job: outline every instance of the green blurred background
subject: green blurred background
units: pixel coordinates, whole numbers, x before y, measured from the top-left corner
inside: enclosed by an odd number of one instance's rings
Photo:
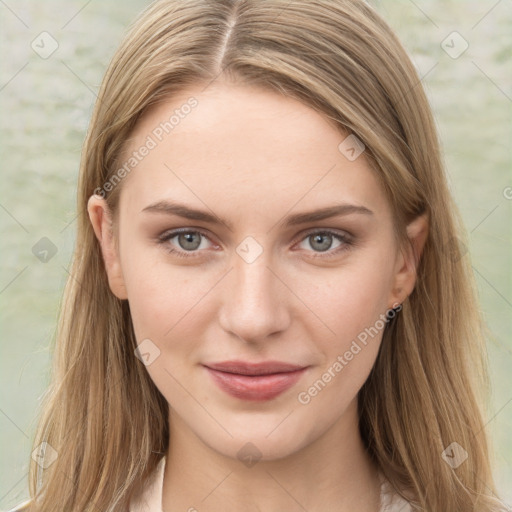
[[[149,2],[143,0],[107,1],[91,0],[1,1],[0,5],[2,66],[0,76],[2,186],[0,200],[0,224],[2,232],[2,264],[0,278],[1,373],[0,380],[0,509],[6,510],[28,497],[27,475],[32,442],[42,397],[49,381],[50,351],[62,289],[65,282],[75,236],[75,194],[81,147],[101,78],[126,27]],[[486,429],[493,440],[493,459],[499,491],[506,502],[512,502],[512,384],[512,295],[511,291],[512,121],[512,3],[508,0],[383,0],[370,2],[395,30],[416,65],[433,108],[440,135],[451,188],[466,224],[482,310],[493,336],[489,346],[492,386]],[[34,246],[49,250],[46,263],[36,257]],[[468,48],[456,58],[467,42]]]

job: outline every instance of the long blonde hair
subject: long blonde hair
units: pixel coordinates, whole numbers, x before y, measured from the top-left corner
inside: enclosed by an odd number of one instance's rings
[[[133,352],[136,346],[128,303],[117,299],[110,291],[100,250],[85,209],[90,196],[114,176],[136,123],[148,107],[192,85],[209,84],[222,73],[239,83],[257,85],[302,101],[330,118],[343,131],[355,134],[366,146],[365,156],[381,182],[392,207],[400,240],[405,242],[405,225],[422,212],[429,216],[429,233],[418,269],[418,283],[397,317],[386,328],[375,366],[359,394],[360,432],[371,456],[397,490],[407,490],[417,509],[432,512],[488,511],[501,509],[493,485],[481,407],[488,384],[486,380],[484,330],[480,319],[469,259],[464,250],[463,226],[448,189],[431,111],[415,68],[391,29],[364,0],[241,0],[157,0],[133,24],[109,66],[98,97],[83,150],[78,191],[78,219],[76,248],[63,300],[56,341],[52,377],[33,447],[46,441],[58,456],[45,470],[31,460],[30,491],[35,511],[125,511],[131,497],[138,494],[169,446],[168,405]],[[455,442],[468,453],[467,459],[454,469],[441,454]],[[105,197],[115,213],[121,183]]]

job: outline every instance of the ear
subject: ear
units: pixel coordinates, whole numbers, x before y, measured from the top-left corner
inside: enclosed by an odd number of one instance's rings
[[[92,195],[89,199],[87,208],[90,220],[96,236],[100,244],[110,288],[113,294],[120,299],[127,299],[127,294],[118,251],[116,246],[113,228],[112,216],[109,208],[104,198],[97,195]]]
[[[394,279],[394,283],[388,305],[389,308],[395,307],[403,302],[412,292],[416,283],[417,275],[417,269],[420,259],[428,234],[428,219],[427,214],[422,214],[414,219],[406,228],[407,235],[409,242],[403,247],[399,251],[396,262]]]

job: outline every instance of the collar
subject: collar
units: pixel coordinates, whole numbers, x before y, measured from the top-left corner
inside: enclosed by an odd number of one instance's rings
[[[130,502],[129,512],[162,512],[162,494],[166,457],[164,456],[160,461],[151,476],[150,476],[143,492],[139,497]],[[380,512],[413,512],[410,503],[399,496],[393,489],[389,481],[380,472],[381,488],[381,505]]]

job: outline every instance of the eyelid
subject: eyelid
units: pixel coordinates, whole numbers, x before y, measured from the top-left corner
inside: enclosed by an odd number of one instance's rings
[[[355,238],[352,234],[345,230],[331,228],[327,228],[317,227],[318,228],[313,228],[306,230],[297,235],[296,241],[300,241],[304,239],[304,238],[314,234],[320,233],[321,234],[325,233],[338,236],[343,238],[350,239]]]
[[[340,241],[341,245],[336,248],[323,251],[315,251],[311,250],[307,251],[311,256],[313,258],[322,258],[325,260],[338,256],[343,252],[349,249],[353,246],[356,245],[354,236],[346,231],[337,229],[325,228],[312,228],[301,233],[294,244],[295,245],[315,234],[326,234],[338,239]]]
[[[342,246],[332,250],[316,252],[312,250],[307,252],[312,253],[316,257],[328,258],[337,254],[350,246],[355,244],[353,235],[347,231],[330,228],[324,228],[319,227],[315,228],[311,228],[300,233],[294,240],[293,246],[314,234],[327,234],[337,238],[342,242]],[[182,233],[198,233],[209,241],[215,246],[219,247],[219,245],[214,243],[204,229],[193,227],[185,227],[168,230],[158,236],[158,241],[163,244],[168,242],[175,237]],[[168,249],[169,252],[180,256],[194,258],[206,250],[185,251],[185,250],[173,247],[172,249]]]
[[[156,239],[161,243],[166,243],[175,237],[183,233],[198,233],[208,240],[211,244],[218,247],[219,245],[212,241],[210,236],[206,232],[203,228],[190,227],[186,227],[184,228],[179,228],[168,230],[159,235]],[[184,252],[191,255],[202,251],[189,251],[189,252],[178,249],[177,248],[176,252]]]

